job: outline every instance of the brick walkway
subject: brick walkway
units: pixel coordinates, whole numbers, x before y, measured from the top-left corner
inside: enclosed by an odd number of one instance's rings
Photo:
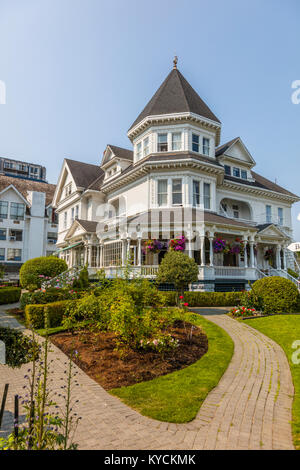
[[[188,424],[173,424],[159,422],[142,416],[109,394],[75,365],[80,386],[76,388],[76,399],[79,399],[78,411],[82,418],[75,437],[80,449],[143,449],[150,450],[185,449],[293,449],[290,421],[293,392],[293,386],[289,367],[285,354],[278,345],[257,331],[224,315],[221,309],[197,309],[197,311],[227,331],[234,341],[235,351],[231,363],[218,385],[207,397],[194,421]],[[1,395],[5,383],[10,382],[10,391],[4,426],[5,433],[11,424],[13,393],[22,393],[23,377],[29,366],[24,366],[18,371],[0,365],[0,391]],[[62,352],[53,346],[52,357],[55,382],[58,391],[61,384],[60,377],[64,376],[66,357]],[[0,318],[0,326],[4,321],[3,314]],[[14,319],[5,322],[14,325]]]

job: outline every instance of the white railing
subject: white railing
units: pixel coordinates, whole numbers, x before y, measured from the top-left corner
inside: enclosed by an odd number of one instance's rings
[[[262,279],[269,276],[266,275],[268,274],[266,274],[260,270],[260,269],[256,267],[255,270],[257,279]]]
[[[81,271],[82,271],[83,267],[84,266],[73,266],[59,275],[52,278],[43,282],[41,286],[43,290],[52,287],[64,287],[65,285],[72,284],[74,280],[78,279]]]
[[[158,269],[160,267],[156,266],[141,266],[141,275],[147,277],[155,277],[157,275]]]
[[[240,267],[226,267],[218,266],[216,267],[215,268],[215,277],[238,278],[245,278],[246,274],[246,268]]]

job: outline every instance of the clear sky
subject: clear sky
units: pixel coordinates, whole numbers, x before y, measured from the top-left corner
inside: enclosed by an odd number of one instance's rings
[[[49,182],[56,182],[64,157],[99,164],[107,143],[131,148],[126,132],[171,69],[173,56],[178,54],[179,60],[178,68],[223,123],[221,143],[240,135],[257,163],[256,171],[300,195],[298,162],[300,157],[300,105],[291,103],[292,82],[300,79],[300,0],[136,0],[0,0],[0,78],[6,85],[6,105],[0,105],[0,155],[44,164],[47,168]],[[299,202],[293,211],[295,237],[300,241],[300,223],[297,219],[300,208]]]

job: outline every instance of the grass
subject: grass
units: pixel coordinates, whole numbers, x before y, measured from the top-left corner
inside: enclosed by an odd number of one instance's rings
[[[300,364],[293,364],[292,359],[292,355],[297,351],[291,347],[294,341],[300,340],[300,315],[286,314],[288,315],[283,315],[245,320],[248,325],[256,329],[270,338],[280,345],[285,352],[290,366],[295,390],[295,394],[293,404],[293,411],[292,429],[295,448],[300,450]],[[298,354],[298,359],[300,359],[300,354]],[[299,350],[299,345],[297,349]]]
[[[185,423],[194,419],[208,393],[217,385],[228,366],[232,357],[234,346],[232,339],[224,330],[199,315],[189,313],[185,319],[189,322],[201,327],[207,335],[209,345],[208,352],[197,362],[183,369],[150,381],[144,382],[127,387],[113,389],[109,392],[118,397],[125,403],[145,416],[162,421],[178,423]]]
[[[59,327],[47,328],[49,329],[42,328],[44,329],[39,329],[35,330],[36,333],[41,336],[44,337],[52,335],[69,330],[70,329],[62,326],[57,326]]]

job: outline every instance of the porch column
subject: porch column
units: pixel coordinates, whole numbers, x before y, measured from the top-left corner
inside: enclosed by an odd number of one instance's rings
[[[213,255],[214,257],[213,248],[213,241],[214,237],[210,236],[209,238],[210,246],[210,265],[212,268],[214,264],[213,261]]]
[[[100,268],[103,268],[104,266],[104,245],[102,242],[100,245],[100,260],[99,264]]]
[[[128,236],[127,238],[127,246],[126,261],[129,262],[130,260],[130,244],[131,240]]]
[[[276,247],[276,267],[277,269],[281,269],[281,259],[280,257],[281,247],[282,246],[278,245]]]
[[[287,256],[286,247],[284,246],[282,247],[283,255],[283,268],[286,272],[287,270]]]
[[[99,243],[96,247],[96,267],[100,267],[100,246]]]
[[[201,265],[202,267],[205,266],[205,237],[201,236],[200,239],[200,245],[201,261]]]
[[[138,245],[137,250],[138,248],[137,257],[137,265],[140,266],[141,266],[142,262],[142,241],[141,237],[138,237]]]
[[[88,262],[88,245],[84,245],[84,264],[85,266]]]
[[[192,249],[192,241],[193,235],[191,234],[189,234],[188,239],[188,254],[190,258],[193,258]]]
[[[252,241],[249,242],[250,248],[250,264],[251,268],[254,268],[255,267],[255,263],[254,248],[254,242]]]
[[[92,245],[89,245],[88,248],[88,266],[91,267],[92,267]]]
[[[122,265],[125,266],[126,262],[126,239],[122,239]]]
[[[244,267],[247,268],[248,268],[248,261],[247,250],[247,246],[248,240],[246,239],[243,240],[244,244]]]

